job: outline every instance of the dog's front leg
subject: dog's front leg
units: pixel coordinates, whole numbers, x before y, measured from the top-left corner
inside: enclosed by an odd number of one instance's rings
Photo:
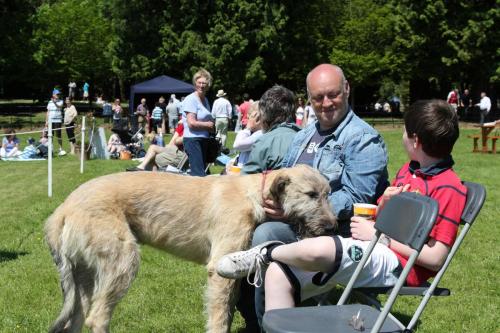
[[[209,264],[208,271],[208,287],[206,291],[206,304],[208,317],[207,328],[207,332],[212,333],[226,333],[230,331],[230,329],[234,313],[235,304],[238,298],[239,286],[239,282],[220,277],[215,271],[214,267]]]

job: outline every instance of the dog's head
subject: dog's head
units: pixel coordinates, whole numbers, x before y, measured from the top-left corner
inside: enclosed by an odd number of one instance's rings
[[[269,190],[271,199],[281,204],[288,223],[290,223],[296,232],[303,237],[313,237],[326,234],[336,227],[337,220],[328,201],[328,195],[330,191],[329,181],[316,170],[306,165],[299,165],[295,167],[280,170],[278,175],[274,179]]]

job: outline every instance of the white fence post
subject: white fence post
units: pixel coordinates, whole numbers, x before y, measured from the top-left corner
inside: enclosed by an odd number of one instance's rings
[[[52,162],[53,142],[52,123],[50,120],[48,123],[48,144],[49,142],[48,149],[48,197],[52,197]]]
[[[80,166],[80,173],[84,174],[83,173],[84,169],[84,162],[85,144],[85,129],[86,131],[85,125],[86,121],[85,123],[86,118],[84,115],[82,118],[81,141],[81,147]]]

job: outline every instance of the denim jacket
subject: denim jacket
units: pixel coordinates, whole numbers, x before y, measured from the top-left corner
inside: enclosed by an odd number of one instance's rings
[[[383,139],[377,131],[349,110],[347,114],[332,134],[326,137],[319,146],[314,158],[313,167],[320,171],[329,181],[331,188],[329,200],[339,220],[348,220],[352,215],[352,205],[357,202],[376,203],[376,199],[380,196],[388,185],[387,158],[387,152]],[[317,121],[297,133],[282,163],[282,167],[291,167],[295,164],[319,126]]]

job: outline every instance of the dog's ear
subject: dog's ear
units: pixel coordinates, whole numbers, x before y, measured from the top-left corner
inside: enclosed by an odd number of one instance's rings
[[[275,178],[270,188],[270,193],[274,201],[279,202],[281,202],[281,199],[285,191],[286,186],[290,184],[291,180],[289,176],[281,174]]]

